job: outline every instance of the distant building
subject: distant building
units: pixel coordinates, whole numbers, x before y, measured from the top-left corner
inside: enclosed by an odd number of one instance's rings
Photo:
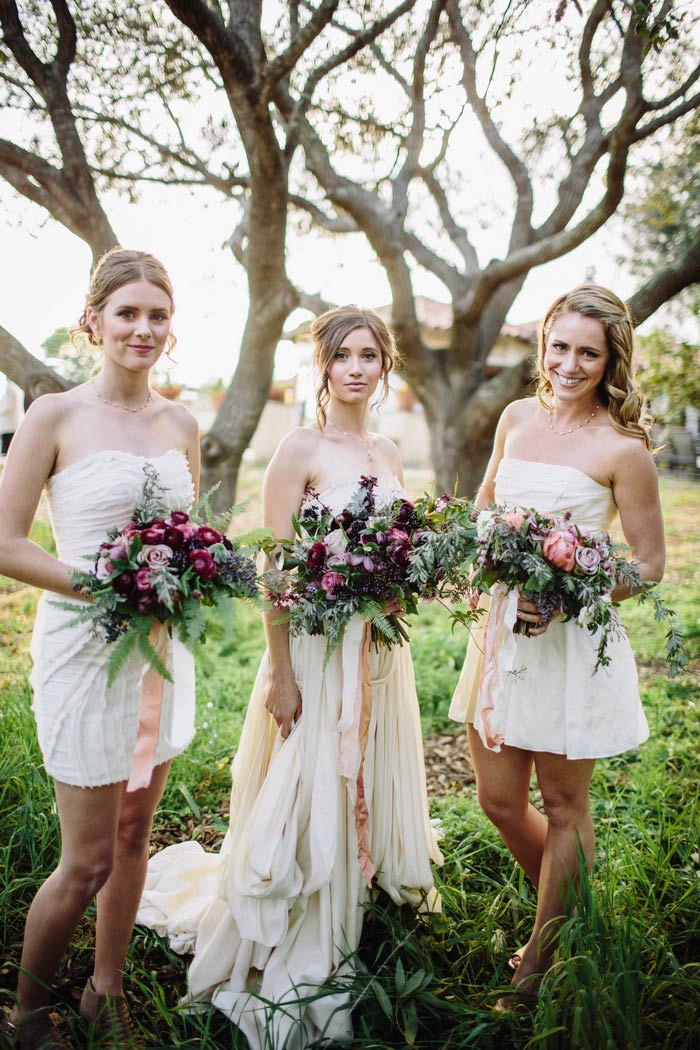
[[[534,354],[536,347],[538,320],[518,325],[505,324],[487,359],[486,366],[486,376],[495,375],[503,369],[516,365],[529,355]],[[450,345],[453,316],[452,306],[423,296],[417,296],[415,300],[416,310],[422,340],[427,347],[434,350],[447,349]],[[391,305],[384,305],[375,310],[387,324],[391,322]]]

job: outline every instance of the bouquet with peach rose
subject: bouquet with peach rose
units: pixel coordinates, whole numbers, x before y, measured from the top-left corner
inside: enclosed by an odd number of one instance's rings
[[[71,623],[86,621],[113,646],[107,666],[110,685],[132,651],[137,648],[161,677],[171,677],[151,642],[153,626],[166,623],[190,649],[204,634],[207,622],[204,607],[215,606],[227,617],[232,598],[253,599],[257,597],[256,567],[253,558],[246,553],[247,538],[233,540],[225,535],[226,517],[219,518],[214,525],[197,519],[208,504],[204,498],[191,513],[183,509],[166,510],[157,471],[151,464],[145,464],[143,493],[130,521],[111,531],[94,556],[94,571],[74,573],[73,589],[90,602],[80,609],[74,603],[54,603],[75,613]]]
[[[673,614],[652,589],[653,585],[641,580],[635,565],[621,553],[625,548],[614,544],[607,532],[593,532],[572,522],[569,512],[557,517],[543,515],[532,509],[492,505],[479,513],[476,520],[477,552],[471,581],[473,588],[485,591],[497,583],[504,583],[508,589],[518,589],[522,596],[536,605],[544,622],[549,623],[556,613],[593,633],[600,631],[595,670],[610,663],[607,648],[610,638],[624,630],[610,593],[618,582],[626,582],[639,601],[649,599],[654,603],[656,619],[673,619]],[[667,657],[672,675],[679,672],[688,660],[678,629],[671,623],[666,640]],[[529,624],[517,619],[514,632],[528,634]]]

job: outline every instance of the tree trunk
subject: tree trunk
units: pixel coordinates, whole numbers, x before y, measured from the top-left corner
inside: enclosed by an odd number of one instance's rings
[[[24,348],[20,342],[0,325],[0,369],[7,377],[25,392],[25,405],[45,393],[57,392],[68,389],[71,385],[54,371]]]
[[[287,317],[297,304],[291,287],[283,281],[274,295],[267,294],[261,303],[257,295],[252,295],[246,327],[243,336],[238,366],[211,429],[201,440],[202,463],[201,490],[205,492],[219,481],[219,487],[212,497],[212,507],[219,513],[226,511],[235,500],[237,481],[242,457],[255,432],[267,399],[272,379],[275,352]]]
[[[435,485],[437,490],[452,493],[455,489],[460,496],[473,497],[481,481],[492,449],[493,437],[500,415],[510,402],[527,394],[531,381],[530,360],[526,359],[520,364],[504,370],[494,377],[483,381],[466,396],[455,395],[453,389],[440,379],[424,379],[424,383],[434,388],[424,402],[431,444],[431,456],[435,472]]]

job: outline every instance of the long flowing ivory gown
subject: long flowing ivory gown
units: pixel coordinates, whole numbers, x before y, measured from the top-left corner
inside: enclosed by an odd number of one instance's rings
[[[598,758],[614,755],[636,747],[650,735],[639,696],[636,666],[629,640],[622,629],[608,644],[609,665],[594,671],[600,632],[591,633],[572,621],[553,620],[545,634],[534,637],[513,634],[518,595],[512,590],[501,604],[501,643],[491,661],[484,661],[486,621],[473,632],[449,714],[457,721],[474,723],[487,747],[483,718],[486,711],[492,733],[503,735],[503,743],[525,749],[566,755],[569,759]],[[504,458],[498,468],[495,492],[496,503],[531,508],[545,514],[559,515],[570,510],[573,523],[597,531],[607,530],[616,510],[611,490],[574,467]]]
[[[421,731],[411,656],[407,646],[370,652],[371,714],[364,731],[356,699],[361,690],[361,647],[364,625],[359,616],[348,624],[343,643],[326,662],[326,638],[303,636],[290,639],[293,668],[303,701],[303,715],[285,742],[264,705],[271,669],[265,653],[255,682],[232,771],[230,826],[219,854],[207,854],[194,842],[173,845],[152,858],[137,921],[168,937],[174,950],[195,953],[188,973],[188,999],[212,1002],[242,1029],[252,1049],[297,1050],[323,1038],[345,1042],[352,1037],[348,994],[322,987],[328,978],[350,973],[372,881],[398,903],[438,907],[429,861],[442,862],[428,811]],[[319,494],[324,504],[339,514],[357,487],[355,481],[339,483]],[[404,494],[395,479],[383,477],[374,493],[381,504]],[[363,760],[361,744],[363,731],[367,735]]]

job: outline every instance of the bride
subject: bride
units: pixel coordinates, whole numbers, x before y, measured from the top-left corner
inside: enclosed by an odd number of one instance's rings
[[[352,974],[352,958],[360,939],[364,905],[375,885],[398,903],[437,906],[429,860],[442,861],[429,820],[420,724],[411,659],[407,646],[370,652],[371,706],[366,742],[353,709],[356,692],[361,692],[361,618],[349,623],[342,644],[327,661],[325,637],[291,637],[276,611],[265,614],[267,648],[257,676],[232,771],[231,821],[220,855],[206,855],[196,843],[173,845],[152,859],[138,920],[166,935],[179,951],[195,950],[188,978],[189,999],[214,1003],[244,1032],[253,1050],[304,1048],[320,1038],[348,1042],[352,1037],[349,995],[337,991],[340,977]],[[362,476],[375,476],[377,501],[387,505],[403,494],[401,462],[393,442],[366,429],[369,402],[380,384],[385,395],[396,352],[392,334],[377,315],[351,306],[327,311],[312,326],[319,383],[316,424],[296,429],[282,440],[266,472],[263,491],[263,520],[280,539],[293,537],[292,520],[304,502],[320,501],[337,514],[347,505]],[[334,976],[335,989],[321,987]]]

